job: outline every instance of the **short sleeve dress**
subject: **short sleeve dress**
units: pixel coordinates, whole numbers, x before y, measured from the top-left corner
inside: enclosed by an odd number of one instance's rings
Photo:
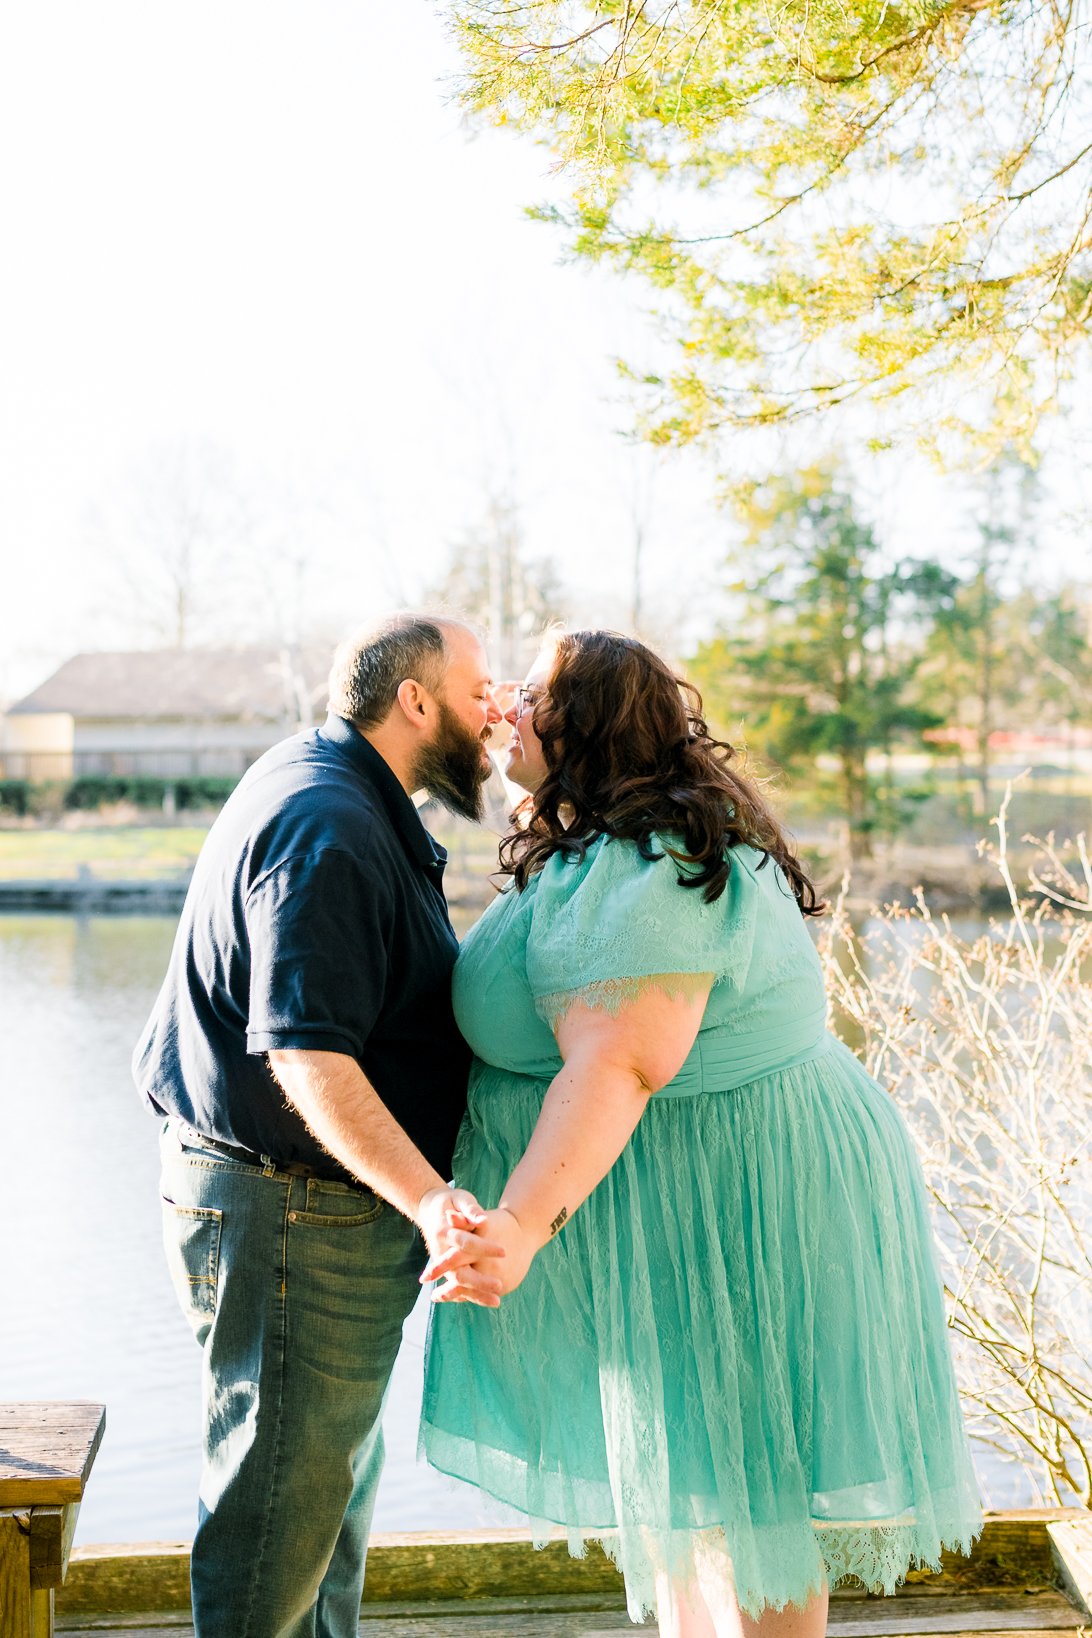
[[[443,1304],[433,1309],[426,1365],[421,1445],[431,1463],[525,1512],[536,1526],[565,1526],[573,1550],[598,1537],[623,1571],[633,1620],[654,1609],[657,1572],[700,1587],[712,1610],[731,1595],[750,1613],[798,1602],[850,1573],[887,1592],[914,1562],[936,1564],[942,1546],[966,1549],[980,1525],[980,1507],[957,1397],[923,1183],[909,1137],[892,1101],[828,1029],[819,959],[786,880],[772,859],[743,846],[731,850],[728,887],[714,903],[679,883],[680,867],[653,842],[651,860],[632,841],[598,838],[580,861],[555,854],[524,890],[501,893],[465,940],[454,972],[455,1015],[474,1052],[468,1109],[455,1155],[455,1181],[494,1205],[530,1138],[548,1085],[562,1064],[551,1026],[573,998],[616,1008],[647,983],[678,983],[678,975],[712,973],[715,979],[696,1041],[677,1077],[653,1097],[619,1160],[498,1310]]]

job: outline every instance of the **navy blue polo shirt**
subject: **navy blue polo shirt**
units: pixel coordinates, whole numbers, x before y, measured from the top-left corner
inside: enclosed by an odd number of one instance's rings
[[[283,1162],[309,1163],[321,1175],[344,1180],[351,1176],[319,1145],[278,1087],[264,1055],[272,1049],[301,1048],[343,1053],[356,1059],[390,1112],[446,1179],[465,1102],[469,1055],[454,1023],[449,988],[457,949],[441,885],[446,854],[427,834],[412,803],[386,762],[350,723],[332,714],[323,726],[278,744],[251,767],[222,810],[202,847],[180,921],[166,978],[134,1058],[134,1075],[145,1101],[159,1114],[178,1117],[207,1136]]]

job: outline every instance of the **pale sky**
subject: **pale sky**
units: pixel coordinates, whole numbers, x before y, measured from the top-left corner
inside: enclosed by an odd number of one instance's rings
[[[648,291],[608,273],[561,265],[558,236],[523,217],[524,206],[564,194],[543,150],[505,129],[469,135],[453,100],[454,53],[430,0],[293,0],[38,0],[7,8],[0,26],[0,211],[4,240],[0,329],[0,699],[28,691],[71,651],[133,641],[117,618],[118,556],[138,549],[134,487],[170,451],[210,448],[234,464],[256,522],[250,578],[255,607],[263,597],[261,553],[304,561],[295,589],[301,619],[345,626],[421,593],[442,568],[449,543],[481,517],[490,493],[507,493],[519,507],[531,553],[550,553],[578,593],[581,618],[620,622],[628,606],[634,506],[646,495],[645,607],[699,634],[716,616],[718,573],[730,525],[713,507],[714,473],[696,457],[656,459],[625,444],[629,413],[611,359],[654,357]],[[903,458],[886,464],[875,504],[895,536],[936,550],[959,521],[956,490]],[[238,585],[221,594],[229,632],[238,628]]]

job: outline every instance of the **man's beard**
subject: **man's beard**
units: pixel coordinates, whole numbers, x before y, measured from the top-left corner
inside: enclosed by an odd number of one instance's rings
[[[480,824],[484,811],[483,789],[491,771],[483,761],[483,740],[464,726],[443,700],[438,700],[439,724],[435,736],[421,751],[416,763],[414,782],[455,814]]]

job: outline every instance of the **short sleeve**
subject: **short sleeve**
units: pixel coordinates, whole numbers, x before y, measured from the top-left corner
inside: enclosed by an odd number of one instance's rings
[[[352,852],[333,849],[287,859],[259,880],[247,897],[245,912],[251,956],[247,1049],[250,1054],[293,1048],[340,1052],[359,1058],[382,1005],[388,974],[389,890]]]
[[[527,973],[537,1012],[553,1024],[571,999],[618,1001],[635,992],[640,980],[668,975],[681,980],[687,975],[713,974],[714,980],[742,990],[750,964],[754,937],[755,887],[748,872],[732,860],[725,892],[707,904],[702,889],[680,886],[679,877],[687,868],[662,851],[662,843],[654,836],[651,849],[662,856],[646,860],[634,842],[616,839],[598,841],[583,861],[571,861],[556,853],[547,863],[539,880],[527,949]]]

